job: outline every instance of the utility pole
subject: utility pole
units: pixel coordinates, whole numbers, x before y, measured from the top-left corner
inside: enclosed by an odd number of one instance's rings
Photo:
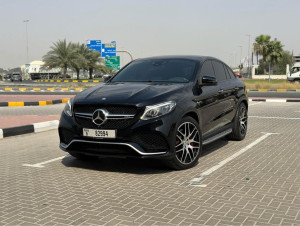
[[[248,38],[248,71],[247,69],[248,73],[248,78],[251,78],[250,74],[251,74],[250,59],[250,41],[251,35],[249,34],[245,35],[248,36],[249,40]]]
[[[26,20],[22,21],[26,24],[26,39],[27,53],[27,60],[26,58],[27,62],[26,61],[27,65],[29,62],[29,57],[28,42],[28,34],[27,25],[29,21],[30,20]]]
[[[240,47],[240,59],[238,67],[241,63],[242,65],[242,50],[243,46],[239,45],[241,46],[237,46]]]

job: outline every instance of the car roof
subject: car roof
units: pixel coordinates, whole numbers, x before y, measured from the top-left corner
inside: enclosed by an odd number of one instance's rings
[[[163,59],[181,59],[192,60],[197,61],[201,63],[205,61],[206,60],[219,60],[219,59],[212,57],[208,56],[188,55],[167,55],[165,56],[156,56],[144,58],[140,58],[135,60],[135,61],[146,60]]]

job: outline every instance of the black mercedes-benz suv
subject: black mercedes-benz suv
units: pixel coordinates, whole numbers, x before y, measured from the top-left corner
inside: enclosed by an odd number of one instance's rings
[[[124,67],[106,83],[87,89],[68,101],[61,116],[59,127],[60,148],[78,159],[88,159],[94,156],[156,158],[161,158],[170,166],[175,169],[184,169],[189,168],[197,164],[203,146],[225,136],[231,139],[240,140],[244,139],[247,131],[248,100],[244,83],[240,80],[226,64],[215,58],[199,56],[168,56],[164,57],[154,57],[135,60]]]

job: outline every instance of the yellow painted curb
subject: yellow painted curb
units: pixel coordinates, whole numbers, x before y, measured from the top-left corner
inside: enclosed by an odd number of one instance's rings
[[[246,89],[247,92],[250,92],[250,89]]]
[[[73,82],[78,82],[78,80],[73,80]]]
[[[61,90],[66,91],[70,90],[68,89],[70,88],[61,88]]]
[[[64,80],[64,82],[69,82],[69,80]]]
[[[5,91],[11,91],[13,89],[11,88],[5,88]]]
[[[70,98],[64,98],[66,99],[62,99],[62,103],[67,103]]]
[[[26,88],[19,88],[19,91],[26,91],[28,89]]]
[[[42,89],[38,88],[33,88],[34,91],[40,91]]]
[[[56,82],[61,82],[61,80],[57,80]]]
[[[39,105],[46,105],[46,101],[39,101]]]
[[[93,82],[97,82],[96,83],[100,81],[96,80],[93,80]]]
[[[82,88],[75,88],[76,91],[82,91],[84,89]]]
[[[267,89],[258,89],[259,92],[267,92],[269,90]]]
[[[82,80],[82,82],[88,82],[88,80]]]
[[[277,92],[287,92],[287,89],[277,89]]]
[[[54,88],[47,88],[47,90],[52,91],[54,91]]]
[[[54,82],[54,80],[50,80],[50,82]]]
[[[24,102],[8,102],[8,106],[11,107],[24,106]]]

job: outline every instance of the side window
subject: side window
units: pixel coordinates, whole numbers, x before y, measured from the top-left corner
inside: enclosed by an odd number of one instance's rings
[[[215,61],[213,61],[213,65],[215,73],[215,76],[218,82],[225,80],[226,80],[226,73],[225,71],[222,63]]]
[[[223,64],[224,70],[225,70],[226,76],[228,80],[232,78],[229,73],[226,66]]]
[[[227,70],[233,80],[234,78],[235,80],[236,76],[231,69],[227,66]]]
[[[213,67],[211,61],[205,61],[203,65],[202,64],[201,73],[200,71],[201,76],[209,76],[216,77],[213,75],[215,75]]]

